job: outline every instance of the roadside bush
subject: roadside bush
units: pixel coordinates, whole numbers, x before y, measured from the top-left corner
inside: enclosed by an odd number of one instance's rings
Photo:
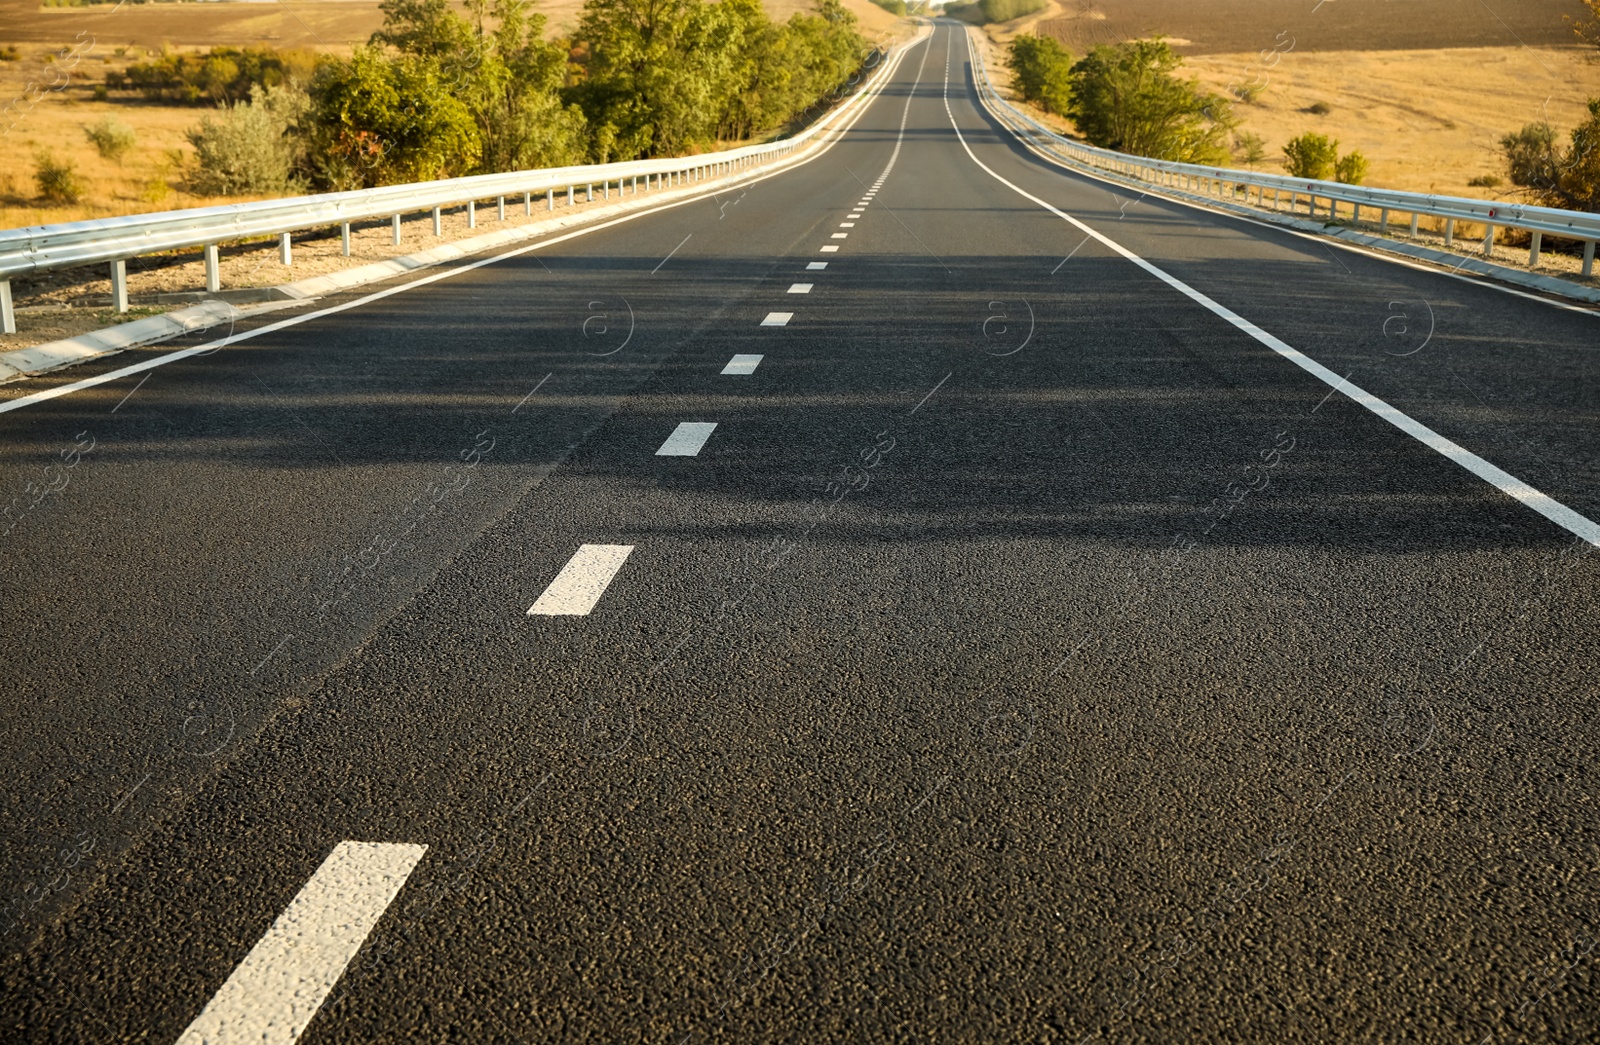
[[[83,191],[83,186],[70,162],[57,160],[48,150],[39,150],[35,155],[35,177],[41,196],[49,202],[59,204],[74,204],[80,201]]]
[[[1319,101],[1308,107],[1307,111],[1312,114],[1321,116],[1330,114],[1332,109],[1327,103]]]
[[[15,45],[8,45],[0,49],[0,61],[7,62],[14,62],[20,59],[20,53]]]
[[[1358,151],[1353,151],[1337,158],[1334,169],[1334,176],[1336,181],[1346,184],[1358,185],[1363,182],[1368,172],[1369,164],[1365,156]]]
[[[1247,104],[1253,104],[1257,102],[1263,92],[1265,84],[1260,82],[1252,81],[1244,83],[1231,84],[1228,91],[1238,100]]]
[[[136,135],[132,128],[111,116],[107,115],[92,125],[85,127],[86,136],[103,158],[119,162],[136,145]]]
[[[135,89],[151,99],[188,104],[239,102],[248,100],[252,88],[269,88],[292,84],[304,85],[310,80],[318,60],[314,53],[300,50],[279,51],[271,48],[244,48],[220,47],[203,54],[166,50],[150,61],[132,64],[121,73],[108,73],[107,86],[111,89]]]
[[[1073,56],[1053,38],[1030,35],[1018,36],[1009,47],[1006,63],[1013,73],[1013,83],[1024,100],[1037,104],[1047,112],[1065,114],[1071,106]]]
[[[1248,132],[1235,136],[1233,148],[1235,158],[1251,167],[1264,161],[1266,155],[1264,141],[1260,135]]]
[[[1175,75],[1181,61],[1166,41],[1158,37],[1097,47],[1072,67],[1073,91],[1069,113],[1081,133],[1093,144],[1137,155],[1184,162],[1219,163],[1229,158],[1225,143],[1234,124],[1229,103],[1219,95],[1202,93],[1196,79],[1184,80]]]
[[[1497,188],[1504,184],[1503,179],[1496,175],[1489,174],[1472,177],[1467,184],[1471,187],[1492,189]]]
[[[208,116],[186,134],[195,151],[195,159],[186,176],[187,188],[199,195],[279,194],[301,191],[304,185],[296,173],[301,157],[299,141],[294,132],[307,108],[306,93],[294,87],[254,88],[248,101],[228,104],[214,117]]]
[[[1555,130],[1547,123],[1528,124],[1520,131],[1502,138],[1501,145],[1511,182],[1536,204],[1566,209],[1600,211],[1600,98],[1588,101],[1588,118],[1571,132],[1568,146],[1558,145]]]
[[[905,17],[907,13],[907,9],[905,0],[871,0],[875,5],[891,13],[901,17]]]
[[[1320,134],[1305,133],[1289,141],[1284,147],[1286,171],[1293,177],[1321,180],[1327,180],[1333,173],[1338,159],[1337,152],[1338,142]]]

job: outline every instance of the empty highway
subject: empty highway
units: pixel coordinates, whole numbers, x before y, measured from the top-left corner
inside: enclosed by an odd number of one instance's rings
[[[0,426],[5,548],[0,567],[4,788],[0,836],[0,1039],[10,1042],[1398,1042],[1579,1042],[1599,1040],[1600,835],[1594,546],[1600,539],[1600,326],[1593,312],[1102,183],[1034,157],[979,106],[963,30],[946,21],[906,50],[850,131],[809,162],[586,232],[320,302],[267,333],[52,398],[24,398],[226,335],[226,327],[4,388]]]

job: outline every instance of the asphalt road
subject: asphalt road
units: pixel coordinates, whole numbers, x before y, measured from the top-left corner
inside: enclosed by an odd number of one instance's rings
[[[1151,197],[1136,199],[1033,158],[978,109],[962,38],[943,22],[832,150],[788,172],[95,388],[0,414],[0,477],[28,509],[12,512],[0,566],[5,791],[0,809],[0,1040],[171,1043],[255,1028],[252,1040],[528,1042],[1581,1042],[1599,1039],[1600,866],[1592,545],[1528,506],[1531,487],[1585,521],[1600,518],[1596,315]],[[1520,500],[1351,398],[1356,387],[1522,483]],[[1227,309],[1346,381],[1329,385],[1218,312]],[[696,454],[657,454],[681,423],[715,424]],[[721,373],[739,354],[762,356],[751,374]]]

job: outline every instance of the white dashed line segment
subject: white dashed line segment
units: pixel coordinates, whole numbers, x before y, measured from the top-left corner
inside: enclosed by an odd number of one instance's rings
[[[336,847],[178,1040],[178,1045],[292,1045],[300,1036],[428,848],[421,845],[343,841]]]
[[[631,545],[608,545],[586,544],[581,546],[529,610],[526,615],[565,615],[584,616],[590,613],[635,547]]]
[[[785,327],[793,317],[794,313],[790,312],[770,312],[762,321],[760,326],[765,327]]]
[[[792,283],[787,292],[791,294],[809,294],[815,284],[809,283]]]
[[[697,456],[712,433],[717,426],[715,422],[681,422],[656,452],[656,456]]]
[[[807,270],[814,271],[818,271],[826,269],[828,263],[823,261],[814,261],[807,264]]]
[[[759,354],[736,354],[721,371],[721,375],[749,375],[753,373],[764,357]]]
[[[836,245],[825,245],[820,248],[820,252],[837,252],[840,248]]]

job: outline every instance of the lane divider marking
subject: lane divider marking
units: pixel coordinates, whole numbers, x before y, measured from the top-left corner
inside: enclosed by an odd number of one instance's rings
[[[716,422],[682,422],[672,432],[656,452],[655,456],[697,456],[712,433],[717,426]]]
[[[820,248],[820,252],[826,252],[828,253],[837,252],[839,249],[838,245],[825,245]]]
[[[761,321],[760,326],[765,327],[785,327],[795,314],[790,312],[771,312]]]
[[[848,238],[848,233],[837,232],[830,235],[832,239],[844,239]]]
[[[1364,408],[1587,543],[1600,548],[1600,525],[1445,437],[1376,396],[1355,385],[1258,326],[1068,214],[1005,179],[976,157],[958,127],[949,104],[949,75],[947,69],[944,98],[945,109],[958,140],[970,159],[988,175],[1024,198],[1056,215],[1083,233],[1203,307]]]
[[[840,223],[839,228],[854,228],[856,223],[847,221]]]
[[[634,545],[614,545],[584,544],[575,553],[535,603],[527,610],[527,615],[560,615],[587,616],[593,609],[633,550]]]
[[[759,354],[736,354],[720,372],[723,375],[751,375],[765,356]]]
[[[299,1038],[428,848],[422,845],[344,841],[339,843],[181,1036],[177,1045],[291,1045]]]
[[[822,261],[812,261],[805,267],[810,271],[819,271],[827,268],[828,262]]]
[[[808,294],[812,289],[815,284],[809,283],[792,283],[787,292],[791,294]]]

